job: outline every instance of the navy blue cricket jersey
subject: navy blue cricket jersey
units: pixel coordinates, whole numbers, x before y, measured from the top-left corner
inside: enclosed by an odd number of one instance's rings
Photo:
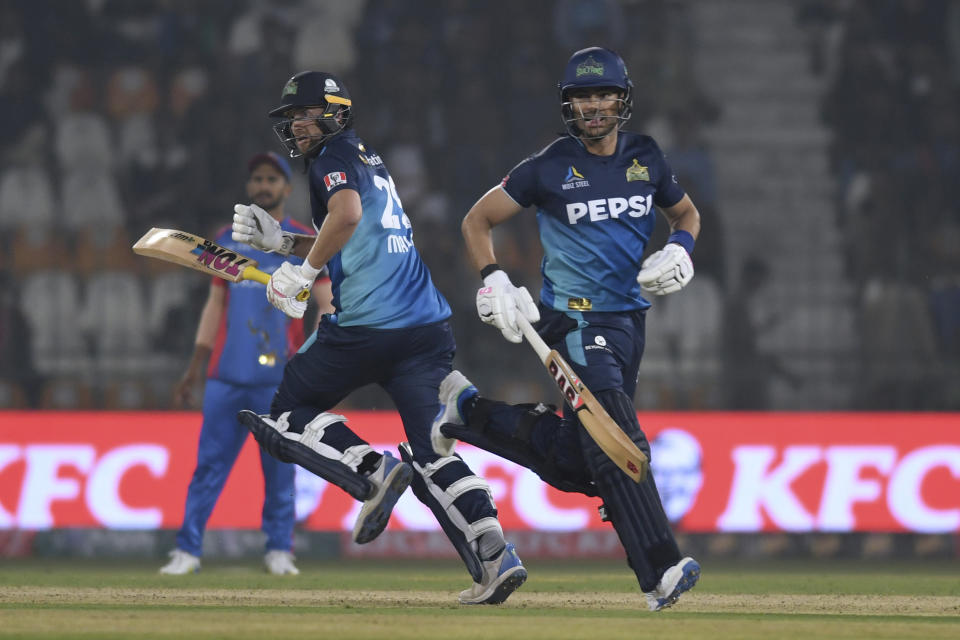
[[[677,204],[685,195],[657,143],[649,136],[620,131],[616,151],[611,157],[590,154],[579,139],[569,136],[560,138],[538,153],[521,162],[503,179],[502,188],[521,207],[535,206],[543,250],[541,303],[556,310],[612,312],[645,309],[651,305],[643,297],[636,279],[645,249],[653,231],[656,219],[654,206],[667,207]]]
[[[327,204],[331,196],[343,188],[358,191],[362,206],[362,219],[348,242],[328,263],[336,312],[330,319],[340,325],[390,329],[420,326],[444,320],[452,314],[448,303],[433,284],[429,271],[414,246],[411,223],[404,211],[395,186],[380,156],[370,148],[350,129],[332,138],[310,165],[309,178],[313,224],[319,230],[328,212]]]

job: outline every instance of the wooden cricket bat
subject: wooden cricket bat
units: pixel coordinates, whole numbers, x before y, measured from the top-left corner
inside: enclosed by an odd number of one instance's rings
[[[637,483],[641,482],[645,479],[649,469],[649,461],[647,457],[615,422],[574,372],[570,366],[556,350],[551,350],[527,320],[518,311],[517,316],[518,326],[526,339],[536,352],[559,388],[565,400],[574,411],[589,435],[611,460],[626,474]]]
[[[172,229],[152,228],[133,245],[133,251],[137,254],[155,258],[190,268],[234,282],[245,280],[251,280],[268,285],[271,275],[256,268],[258,264],[255,260],[216,244],[209,240],[183,231]],[[303,291],[296,298],[302,301],[309,298],[311,291]]]

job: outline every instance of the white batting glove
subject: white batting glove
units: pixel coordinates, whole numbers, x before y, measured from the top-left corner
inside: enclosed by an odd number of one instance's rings
[[[520,313],[531,323],[538,321],[540,317],[537,307],[525,286],[518,288],[513,285],[505,272],[498,269],[484,278],[485,287],[478,290],[476,300],[478,315],[483,322],[497,327],[508,341],[519,344],[522,340],[522,334],[517,324],[516,314]]]
[[[653,295],[660,296],[678,291],[686,285],[692,278],[694,274],[693,264],[688,253],[681,245],[674,243],[667,243],[663,249],[654,253],[643,262],[641,270],[636,278],[644,291]]]
[[[294,238],[293,234],[283,231],[279,222],[263,209],[255,204],[245,205],[236,203],[232,227],[232,240],[242,242],[260,250],[278,253],[282,255],[289,255],[294,243]]]
[[[298,266],[285,261],[272,275],[266,287],[267,298],[273,306],[293,318],[302,318],[307,307],[307,300],[297,300],[298,295],[311,289],[319,271],[307,265]]]

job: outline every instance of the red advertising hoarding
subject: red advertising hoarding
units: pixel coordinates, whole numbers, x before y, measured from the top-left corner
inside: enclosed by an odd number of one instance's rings
[[[939,533],[960,531],[960,414],[786,413],[640,413],[640,420],[653,444],[654,469],[664,505],[679,530],[691,532],[860,531]],[[199,413],[137,412],[0,412],[0,529],[39,530],[66,527],[129,529],[179,528],[186,489],[193,471],[200,420]],[[574,531],[608,528],[597,516],[598,500],[554,490],[529,471],[477,448],[460,445],[457,452],[491,485],[504,529]],[[245,446],[211,518],[210,528],[259,528],[263,491],[256,444],[251,440]],[[305,472],[297,474],[297,515],[309,530],[351,530],[359,505],[342,491]],[[350,425],[376,448],[396,451],[396,443],[404,438],[398,416],[389,412],[355,412],[348,415]],[[397,505],[390,529],[418,531],[438,529],[428,509],[407,492]]]

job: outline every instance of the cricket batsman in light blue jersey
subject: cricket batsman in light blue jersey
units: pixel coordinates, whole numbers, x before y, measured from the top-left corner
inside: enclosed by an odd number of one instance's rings
[[[269,115],[283,119],[273,127],[291,156],[305,158],[316,237],[290,233],[249,206],[236,205],[232,237],[257,248],[305,258],[302,265],[287,261],[274,273],[266,289],[269,302],[292,317],[301,317],[307,304],[297,299],[326,264],[332,281],[335,313],[324,317],[319,328],[287,366],[268,415],[245,410],[240,417],[265,449],[280,459],[296,463],[341,488],[363,504],[352,534],[356,543],[369,543],[384,530],[395,503],[408,486],[432,511],[466,565],[475,583],[458,596],[462,604],[501,604],[528,576],[512,544],[506,543],[488,483],[474,474],[459,456],[434,453],[430,438],[431,423],[442,409],[437,398],[440,383],[451,371],[455,345],[449,323],[450,307],[435,285],[413,242],[413,232],[396,187],[381,157],[353,131],[353,103],[342,81],[328,73],[309,71],[295,74],[284,86],[280,103]],[[376,451],[347,425],[345,417],[327,412],[355,389],[375,382],[394,399],[408,440],[400,445],[401,460]]]
[[[633,401],[644,344],[645,312],[650,306],[642,292],[658,296],[678,291],[694,276],[690,255],[700,228],[700,214],[679,185],[661,150],[651,137],[620,130],[631,114],[633,86],[621,57],[607,49],[592,47],[573,54],[558,85],[565,135],[515,167],[500,184],[485,194],[468,212],[462,226],[469,253],[485,284],[477,293],[477,311],[484,322],[496,326],[508,341],[521,342],[517,313],[533,323],[546,343],[560,352],[618,425],[650,457],[650,447],[637,419]],[[546,482],[562,489],[601,497],[604,516],[612,522],[651,611],[669,607],[698,581],[700,566],[694,559],[681,557],[651,474],[639,485],[623,473],[590,438],[568,406],[561,418],[542,405],[513,406],[483,398],[461,373],[454,371],[441,383],[440,398],[446,409],[433,426],[432,437],[436,452],[451,455],[456,438],[481,447],[535,470]],[[516,288],[496,262],[491,239],[492,228],[530,207],[535,207],[544,254],[539,309],[525,288]],[[640,264],[657,219],[655,207],[661,209],[672,229],[667,245]]]

